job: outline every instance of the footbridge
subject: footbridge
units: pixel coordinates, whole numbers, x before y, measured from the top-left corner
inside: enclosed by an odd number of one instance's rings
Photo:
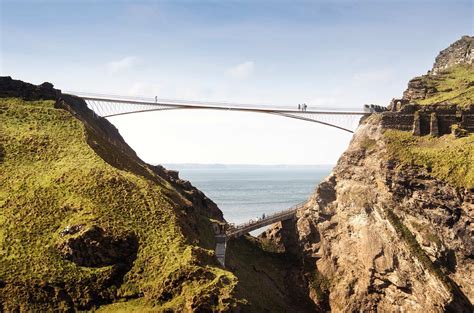
[[[80,97],[87,103],[88,107],[94,111],[97,115],[107,118],[140,113],[171,110],[195,110],[197,109],[231,111],[250,112],[270,114],[304,121],[316,123],[335,128],[348,132],[353,133],[358,124],[360,117],[372,112],[365,107],[359,110],[347,108],[329,108],[310,106],[303,104],[287,106],[244,104],[221,102],[213,102],[195,101],[160,99],[156,98],[134,97],[67,91],[66,93]]]
[[[236,225],[232,224],[228,224],[224,234],[216,234],[216,247],[215,251],[217,258],[222,265],[225,266],[225,256],[226,246],[227,240],[241,236],[258,229],[275,223],[280,222],[287,220],[292,219],[296,216],[297,211],[302,208],[306,205],[306,200],[285,210],[281,211],[275,213],[251,220],[248,222]]]
[[[245,223],[236,225],[230,224],[226,232],[226,238],[233,238],[241,236],[258,229],[275,223],[294,218],[295,215],[298,209],[302,208],[306,204],[306,200],[288,209],[258,218]]]
[[[244,104],[221,102],[187,101],[140,97],[135,97],[68,91],[64,93],[82,98],[90,109],[97,115],[106,118],[149,112],[176,110],[216,110],[234,112],[251,112],[268,114],[310,122],[317,123],[351,133],[357,128],[361,116],[385,110],[386,108],[373,105],[366,105],[359,110],[348,108],[328,108],[296,104],[292,106],[287,106]],[[224,267],[225,264],[225,253],[227,240],[241,236],[265,226],[286,220],[294,218],[298,209],[302,208],[306,204],[303,202],[283,211],[261,217],[239,225],[226,225],[225,229],[216,234],[216,254],[219,261]]]

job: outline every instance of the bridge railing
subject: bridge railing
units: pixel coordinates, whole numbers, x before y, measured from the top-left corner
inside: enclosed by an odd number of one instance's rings
[[[247,104],[228,102],[222,101],[224,102],[201,101],[189,100],[165,99],[139,96],[129,96],[113,94],[107,94],[73,91],[63,91],[66,93],[78,96],[87,99],[93,99],[98,101],[113,102],[113,100],[122,101],[138,102],[141,104],[147,104],[151,105],[158,104],[162,104],[188,106],[201,106],[221,108],[223,107],[234,108],[253,109],[257,108],[265,110],[280,110],[297,111],[303,113],[310,113],[314,110],[331,112],[331,113],[336,114],[340,111],[346,114],[355,114],[359,115],[365,113],[359,109],[339,107],[325,107],[311,104],[307,111],[298,111],[297,104],[289,106],[288,105],[258,104]]]
[[[304,207],[307,202],[308,201],[304,201],[302,202],[297,204],[287,209],[269,215],[265,215],[265,218],[261,218],[253,221],[251,221],[234,226],[230,226],[227,231],[231,233],[234,232],[250,227],[259,223],[263,223],[268,220],[273,219],[277,219],[280,217],[288,215],[289,213],[293,213],[299,209]]]

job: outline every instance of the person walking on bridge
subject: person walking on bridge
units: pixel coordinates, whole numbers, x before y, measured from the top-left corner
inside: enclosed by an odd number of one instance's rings
[[[298,104],[298,111],[302,110],[301,109],[301,104]]]

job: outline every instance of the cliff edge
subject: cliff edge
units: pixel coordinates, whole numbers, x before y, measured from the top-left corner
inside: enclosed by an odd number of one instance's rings
[[[261,237],[279,245],[279,250],[291,253],[300,259],[298,270],[305,279],[310,296],[321,311],[348,312],[359,311],[406,312],[472,312],[474,297],[474,219],[474,135],[472,131],[474,104],[474,72],[472,62],[473,37],[466,36],[438,55],[434,68],[427,75],[415,81],[429,80],[437,83],[434,89],[420,88],[416,91],[412,80],[402,99],[394,99],[386,112],[373,114],[362,121],[349,146],[339,160],[331,175],[319,185],[304,209],[298,212],[296,220],[273,228]]]

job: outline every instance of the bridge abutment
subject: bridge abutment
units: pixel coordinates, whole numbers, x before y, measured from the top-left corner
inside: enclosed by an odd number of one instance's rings
[[[220,264],[224,267],[225,267],[225,260],[226,246],[227,238],[225,234],[220,234],[215,236],[216,241],[216,245],[215,252],[217,258]]]

